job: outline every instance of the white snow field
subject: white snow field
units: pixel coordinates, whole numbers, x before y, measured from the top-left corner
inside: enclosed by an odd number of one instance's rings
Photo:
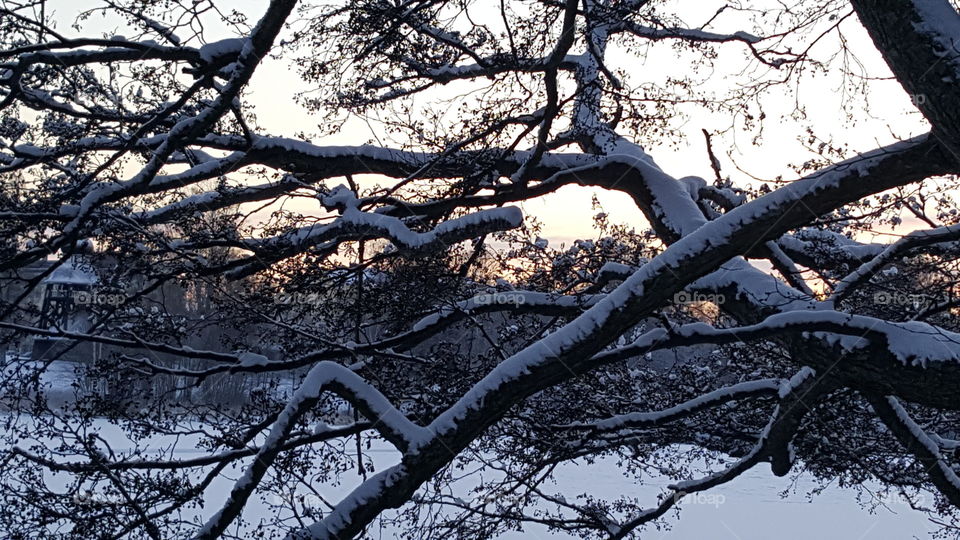
[[[888,499],[872,513],[858,504],[856,491],[832,486],[810,499],[806,494],[817,486],[809,477],[802,476],[797,479],[773,477],[766,465],[761,465],[718,489],[689,496],[678,505],[679,513],[671,512],[661,523],[660,530],[653,523],[639,533],[643,540],[811,540],[890,540],[927,539],[936,528],[925,515],[911,509],[905,500]],[[553,486],[543,486],[545,492],[588,493],[600,497],[635,496],[653,505],[673,480],[666,477],[646,478],[642,486],[625,477],[612,459],[601,459],[592,465],[570,464],[559,468]],[[212,484],[205,494],[206,510],[197,519],[203,522],[225,501],[235,480],[241,476],[243,468],[234,467]],[[396,463],[400,455],[386,442],[378,439],[366,453],[379,472]],[[340,484],[315,486],[325,499],[332,502],[344,497],[360,482],[355,473],[347,473]],[[179,442],[156,440],[157,447],[165,447],[167,459],[196,457],[199,451],[190,440],[181,437]],[[128,442],[119,430],[103,421],[94,426],[120,456],[129,449]],[[501,537],[508,540],[575,538],[567,535],[549,533],[543,528],[528,525],[523,532],[509,533]],[[266,512],[266,505],[257,495],[250,499],[244,518],[249,523],[256,523],[258,514]],[[395,529],[374,524],[369,534],[374,538],[390,539],[397,537]],[[467,493],[472,484],[469,476],[454,487],[463,489],[463,499],[471,498]],[[50,476],[51,485],[65,485],[66,476]],[[27,447],[34,441],[21,441],[19,446]],[[312,496],[305,494],[304,500],[309,504]],[[786,490],[786,497],[779,496]]]

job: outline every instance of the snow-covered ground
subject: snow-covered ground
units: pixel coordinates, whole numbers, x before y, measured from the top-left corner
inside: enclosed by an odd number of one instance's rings
[[[801,476],[797,481],[773,476],[766,465],[760,465],[732,482],[710,491],[686,498],[678,505],[679,514],[672,512],[662,521],[663,527],[649,526],[640,536],[645,540],[684,540],[693,539],[766,540],[774,537],[780,540],[891,540],[927,539],[936,528],[924,515],[911,509],[905,500],[894,498],[887,500],[872,513],[858,504],[856,491],[831,486],[810,499],[806,494],[816,487],[812,479]],[[586,492],[597,497],[613,499],[619,496],[635,496],[652,507],[673,479],[665,477],[646,478],[642,486],[624,477],[614,461],[602,459],[591,465],[569,464],[558,469],[554,486],[545,486],[544,491],[565,494],[568,498]],[[205,494],[207,512],[200,517],[205,518],[226,499],[233,482],[241,473],[241,469],[227,469],[225,474],[211,485]],[[73,364],[55,361],[43,378],[52,392],[65,400],[72,391],[62,383],[73,378]],[[201,452],[189,438],[180,438],[177,442],[161,440],[154,441],[155,447],[169,450],[165,457],[170,459],[195,457]],[[375,440],[373,446],[366,454],[379,471],[399,461],[399,455],[385,442]],[[346,473],[339,485],[325,485],[316,487],[326,500],[335,501],[346,496],[359,480],[355,473]],[[120,430],[104,421],[96,423],[95,430],[108,441],[119,455],[130,445]],[[549,535],[545,529],[529,526],[522,532],[502,536],[507,540],[569,538],[573,536]],[[266,513],[266,504],[256,496],[251,499],[245,515],[249,522],[256,523],[256,515]],[[465,500],[471,497],[466,493],[472,485],[469,477],[457,483]],[[375,532],[374,538],[395,538],[394,531],[384,528]],[[65,485],[66,476],[51,476],[51,485]],[[20,441],[20,446],[28,448],[33,441]],[[308,504],[313,496],[305,495]]]
[[[772,476],[766,466],[761,466],[727,485],[687,499],[679,505],[679,516],[669,513],[661,530],[651,526],[640,537],[647,540],[727,539],[736,540],[807,540],[811,539],[876,540],[926,538],[935,528],[923,515],[910,509],[905,501],[889,500],[873,514],[858,505],[855,491],[831,486],[809,501],[805,494],[815,486],[811,480],[802,477],[797,481]],[[559,469],[554,486],[547,486],[544,491],[563,492],[569,496],[584,492],[603,497],[633,495],[654,504],[671,480],[665,477],[647,479],[644,485],[638,485],[625,478],[612,460],[601,460],[592,465],[569,465]],[[216,481],[205,494],[207,515],[225,500],[234,479],[241,473],[235,469]],[[318,486],[318,491],[328,500],[339,500],[358,482],[355,473],[347,473],[342,484]],[[378,470],[395,463],[398,456],[386,443],[376,444],[368,453]],[[121,453],[125,439],[118,429],[105,423],[97,426],[101,436],[110,440],[115,450]],[[529,527],[523,532],[503,536],[509,540],[573,537],[551,536],[543,529]],[[199,451],[188,441],[181,440],[167,457],[195,457]],[[244,516],[255,524],[257,514],[265,511],[264,503],[254,496]],[[394,531],[384,528],[374,532],[374,538],[395,538]],[[469,480],[459,484],[466,494]],[[54,482],[64,482],[63,475],[54,478]],[[778,494],[785,490],[790,491],[784,499]],[[22,441],[20,445],[29,446],[30,441]]]
[[[855,491],[832,486],[810,500],[805,494],[816,486],[811,479],[802,477],[796,482],[788,478],[776,478],[765,465],[760,466],[727,485],[689,498],[679,504],[679,514],[669,513],[660,530],[651,525],[639,536],[645,540],[771,540],[891,540],[924,539],[937,528],[921,513],[911,510],[905,501],[893,499],[872,514],[857,503]],[[658,494],[665,492],[671,480],[665,477],[646,480],[643,486],[625,478],[613,460],[601,460],[592,465],[566,466],[559,469],[554,492],[573,494],[588,492],[596,496],[613,498],[624,495],[634,495],[655,505]],[[513,533],[501,537],[508,540],[539,539],[566,539],[574,536],[548,534],[545,529],[530,526],[521,533]],[[393,452],[384,448],[373,453],[374,461],[386,465],[392,463]],[[394,538],[390,531],[383,530],[382,539]],[[328,493],[345,494],[346,489],[338,488]],[[785,490],[790,490],[785,499],[779,496]]]

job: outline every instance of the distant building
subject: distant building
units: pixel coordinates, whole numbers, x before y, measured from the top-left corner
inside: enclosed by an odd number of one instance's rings
[[[91,329],[92,308],[97,297],[96,286],[99,280],[93,268],[80,256],[72,256],[65,261],[43,280],[40,285],[41,301],[39,327],[56,331],[86,333]],[[39,336],[34,338],[31,357],[34,360],[48,360],[52,359],[93,362],[97,360],[102,353],[102,347],[90,342],[79,342],[65,338]]]
[[[40,327],[71,332],[87,332],[90,328],[91,307],[95,298],[94,288],[98,281],[98,277],[91,267],[80,258],[75,256],[68,259],[52,273],[42,281],[42,298]]]

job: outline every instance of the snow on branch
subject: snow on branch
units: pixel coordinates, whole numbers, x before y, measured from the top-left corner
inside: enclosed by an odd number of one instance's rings
[[[957,41],[960,37],[960,15],[950,0],[907,0],[880,3],[867,0],[852,0],[852,6],[898,82],[904,87],[912,102],[930,123],[942,146],[948,150],[955,160],[960,160],[960,103],[955,85],[960,78],[960,64]]]
[[[174,460],[152,459],[124,459],[102,463],[84,462],[60,462],[37,455],[22,448],[14,446],[10,452],[54,471],[77,473],[93,473],[107,469],[113,471],[136,470],[171,470],[186,469],[234,462],[257,454],[261,448],[256,445],[193,458]],[[354,424],[330,427],[320,430],[315,433],[288,439],[283,445],[282,450],[285,451],[316,443],[354,435],[372,429],[371,422],[359,422]]]
[[[231,278],[239,278],[262,269],[265,265],[297,254],[319,245],[325,245],[326,250],[340,243],[350,240],[381,238],[388,239],[402,255],[411,256],[444,249],[458,242],[492,232],[501,231],[519,227],[522,223],[522,213],[518,207],[509,207],[484,210],[458,218],[446,220],[427,232],[414,232],[399,218],[361,211],[356,206],[354,198],[352,205],[345,208],[342,214],[329,224],[308,226],[268,239],[247,241],[244,246],[255,253],[226,274]]]
[[[372,427],[403,453],[431,437],[429,430],[413,423],[391,404],[387,398],[349,369],[332,362],[321,362],[312,368],[278,417],[265,441],[244,473],[236,482],[224,506],[206,522],[194,537],[199,540],[217,538],[240,513],[253,492],[282,449],[297,421],[315,406],[324,392],[333,392],[349,402],[364,416],[372,422]]]
[[[150,351],[176,355],[186,358],[193,358],[216,361],[222,363],[224,367],[234,364],[237,360],[236,355],[209,350],[203,350],[186,347],[178,347],[158,342],[144,340],[135,336],[131,339],[126,339],[109,336],[35,327],[0,320],[0,328],[6,329],[33,335],[87,342],[98,343],[125,348],[148,350]]]
[[[879,244],[864,244],[832,231],[804,228],[792,234],[787,234],[776,240],[779,247],[792,258],[805,266],[812,268],[832,268],[844,265],[848,267],[859,265],[866,259],[874,256],[883,251],[886,246]]]
[[[867,394],[867,398],[875,412],[903,447],[915,455],[939,491],[955,506],[960,506],[960,481],[955,470],[945,462],[940,450],[940,446],[921,426],[917,424],[896,398],[892,396],[879,396]]]
[[[216,176],[249,165],[260,164],[295,174],[284,176],[280,181],[250,186],[228,187],[197,194],[159,208],[135,214],[134,218],[151,223],[162,222],[191,211],[212,211],[247,202],[267,200],[328,178],[356,174],[378,174],[396,178],[446,178],[466,176],[476,168],[478,160],[486,159],[485,154],[471,151],[455,152],[450,154],[414,152],[371,146],[319,146],[297,140],[272,137],[255,137],[252,145],[236,137],[212,136],[196,141],[201,145],[226,150],[234,150],[233,154],[218,159],[219,164],[207,162],[175,175],[157,178],[150,186],[154,192]],[[494,186],[494,194],[443,199],[421,203],[410,203],[391,197],[362,197],[358,206],[363,207],[376,203],[383,204],[373,211],[379,214],[399,216],[432,216],[460,207],[490,206],[544,195],[579,179],[572,173],[560,180],[522,188],[514,185]],[[546,154],[533,174],[534,178],[557,175],[561,172],[588,163],[596,163],[596,158],[575,154]],[[490,165],[500,174],[510,175],[529,157],[529,152],[498,152],[505,155]],[[45,155],[60,151],[56,149],[41,149]],[[100,141],[100,146],[116,146],[108,141]]]
[[[884,266],[905,252],[915,248],[954,242],[960,239],[960,226],[954,225],[930,229],[913,231],[897,241],[891,244],[883,251],[843,278],[835,287],[829,301],[835,304],[839,303],[858,287],[865,283]]]
[[[739,41],[755,45],[763,39],[749,33],[741,31],[730,34],[721,34],[698,29],[684,28],[656,28],[627,21],[623,22],[613,28],[617,29],[621,28],[636,36],[652,40],[669,39],[676,39],[699,42],[722,42]]]
[[[692,283],[688,288],[697,291],[719,292],[726,295],[726,300],[739,300],[757,309],[785,311],[817,309],[817,304],[810,295],[794,288],[773,276],[756,268],[742,257],[737,257],[725,263],[716,271]]]
[[[197,62],[200,58],[200,53],[195,49],[187,47],[172,47],[162,46],[152,42],[136,42],[124,40],[96,39],[77,39],[30,46],[30,49],[14,49],[0,52],[0,57],[16,56],[16,62],[0,64],[0,69],[7,69],[8,78],[0,80],[1,85],[9,85],[17,80],[27,67],[37,64],[49,64],[65,66],[75,66],[83,64],[126,61],[161,60],[186,61]],[[80,49],[87,46],[101,46],[99,50]],[[64,48],[76,49],[63,51],[59,50]]]
[[[791,286],[800,291],[811,298],[817,296],[807,284],[801,272],[794,261],[788,256],[776,242],[771,240],[764,244],[769,255],[769,260],[780,274],[784,277]]]
[[[777,396],[784,381],[777,379],[762,379],[734,384],[701,395],[678,405],[660,411],[622,414],[594,422],[584,422],[555,426],[561,429],[587,430],[594,434],[632,429],[644,429],[658,426],[687,417],[707,409],[733,401],[754,397]]]
[[[898,361],[904,365],[926,367],[932,364],[960,364],[960,333],[950,332],[922,322],[891,322],[876,318],[823,309],[789,311],[772,315],[757,324],[730,328],[716,328],[705,323],[694,323],[680,326],[671,330],[657,329],[649,331],[630,344],[595,355],[594,361],[604,363],[627,358],[662,348],[706,343],[719,344],[761,339],[788,332],[801,332],[808,336],[823,339],[847,351],[862,349],[870,344],[884,348]]]
[[[949,0],[908,0],[919,20],[912,23],[918,33],[928,36],[933,42],[937,44],[936,53],[944,58],[946,63],[953,68],[957,79],[960,79],[960,61],[957,57],[958,47],[958,39],[960,39],[960,15]]]
[[[658,28],[624,20],[615,25],[616,30],[620,32],[626,32],[637,37],[654,41],[669,39],[703,43],[718,43],[739,42],[745,44],[749,49],[754,58],[766,65],[777,69],[786,63],[796,61],[796,54],[788,50],[779,51],[758,49],[757,45],[765,39],[744,31],[740,31],[729,34],[716,33],[694,28]],[[775,58],[767,58],[768,55]]]
[[[132,178],[122,181],[102,181],[91,185],[79,203],[77,213],[58,235],[47,244],[23,251],[3,265],[2,269],[13,268],[47,255],[76,239],[87,219],[94,211],[105,204],[118,201],[125,197],[142,194],[182,143],[201,136],[234,104],[234,100],[252,76],[260,61],[268,52],[295,4],[297,0],[274,0],[251,33],[237,59],[240,67],[233,71],[227,83],[208,107],[203,109],[195,116],[181,120],[175,124],[144,166]]]
[[[731,481],[756,465],[769,458],[771,439],[793,438],[798,423],[797,418],[805,415],[810,410],[805,407],[794,407],[786,406],[788,399],[796,399],[814,379],[808,374],[797,380],[781,398],[781,402],[774,410],[768,422],[760,434],[757,441],[746,454],[724,469],[701,478],[682,481],[669,486],[670,492],[663,496],[659,505],[639,513],[618,527],[610,537],[611,540],[625,538],[637,528],[664,515],[667,511],[688,495],[704,491]]]
[[[593,305],[603,297],[603,295],[565,295],[519,290],[484,293],[464,301],[458,302],[453,306],[445,307],[436,312],[422,318],[413,325],[412,332],[421,332],[431,327],[446,326],[470,316],[489,312],[508,311],[522,313],[535,313],[545,315],[564,315],[575,314]]]

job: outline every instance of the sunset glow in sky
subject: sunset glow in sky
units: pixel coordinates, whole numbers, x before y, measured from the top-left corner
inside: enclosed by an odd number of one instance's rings
[[[794,85],[775,87],[760,99],[766,117],[761,132],[744,129],[742,120],[685,105],[676,108],[685,115],[672,120],[673,126],[683,133],[683,140],[670,144],[644,144],[661,168],[675,177],[698,176],[713,180],[702,130],[727,132],[714,137],[714,150],[720,159],[724,172],[737,186],[778,177],[789,179],[799,177],[789,167],[819,156],[799,141],[804,137],[802,124],[790,118],[797,105],[804,107],[807,117],[816,120],[818,139],[840,146],[848,142],[850,152],[866,150],[926,131],[926,124],[900,85],[892,79],[878,52],[854,17],[840,23],[849,50],[856,55],[871,79],[870,109],[863,109],[861,97],[846,94],[843,76],[837,71],[804,75],[801,93],[793,94]],[[520,203],[526,215],[535,216],[544,224],[544,235],[556,243],[594,237],[591,202],[595,194],[613,221],[643,228],[646,222],[627,195],[598,189],[569,186],[541,199]],[[265,59],[248,87],[248,96],[263,132],[288,137],[317,131],[317,124],[323,120],[296,102],[297,93],[308,89],[290,59]],[[608,55],[612,67],[629,70],[633,76],[649,73],[651,84],[664,74],[682,76],[694,58],[689,51],[679,55],[669,44],[659,43],[645,51],[645,59],[612,45]],[[740,43],[717,44],[716,71],[702,76],[706,88],[721,97],[746,75],[761,77],[765,71],[746,61],[749,54]],[[352,118],[336,135],[310,139],[314,144],[355,145],[378,141],[384,132],[376,125]],[[47,3],[56,16],[59,30],[70,35],[70,23],[81,9],[97,4],[91,1],[57,0]],[[684,4],[690,27],[702,25],[724,2],[712,1]],[[108,35],[130,32],[120,19],[96,17],[83,23]],[[251,22],[256,20],[267,5],[263,0],[238,0],[230,6],[247,14]],[[208,41],[235,36],[233,30],[212,22],[207,28]],[[833,36],[817,44],[821,51],[833,51],[840,47]],[[311,212],[303,198],[285,203],[285,207]],[[723,28],[725,18],[719,17],[710,28],[715,31],[736,31],[740,28]],[[855,103],[853,120],[844,119],[843,103]],[[889,241],[889,234],[882,234],[874,241]],[[912,218],[906,218],[904,232],[909,230]],[[265,216],[272,208],[259,211]]]

